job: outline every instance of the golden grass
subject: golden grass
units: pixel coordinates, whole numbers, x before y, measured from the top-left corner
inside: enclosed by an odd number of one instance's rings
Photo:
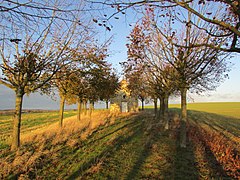
[[[38,128],[29,132],[25,132],[21,137],[21,145],[33,143],[39,144],[36,146],[40,149],[44,149],[44,147],[46,143],[50,143],[54,146],[55,145],[61,144],[63,142],[72,147],[76,145],[77,142],[76,139],[71,139],[71,136],[76,135],[83,140],[84,140],[96,130],[99,126],[110,125],[114,124],[115,122],[116,116],[117,116],[121,117],[130,115],[131,113],[118,114],[111,112],[108,110],[97,110],[99,111],[94,111],[91,115],[91,117],[89,114],[85,115],[81,115],[81,120],[79,121],[77,120],[77,116],[73,116],[68,118],[65,118],[63,122],[63,127],[61,128],[57,122],[50,125]]]
[[[81,121],[77,121],[77,116],[74,116],[67,118],[64,119],[63,125],[62,129],[61,126],[60,128],[58,122],[51,124],[51,125],[40,128],[27,133],[23,134],[21,138],[22,144],[33,142],[41,142],[43,143],[48,140],[52,140],[52,144],[55,145],[63,141],[67,141],[70,136],[84,129],[86,129],[84,133],[81,135],[83,139],[87,137],[87,133],[88,134],[94,129],[100,125],[102,125],[112,116],[110,116],[108,111],[95,111],[91,116],[87,115],[82,115],[81,117]]]
[[[52,124],[59,121],[58,120],[59,116],[59,112],[57,111],[33,111],[25,113],[22,114],[21,127],[21,136],[26,133],[28,133],[40,128],[47,127]],[[9,113],[5,115],[0,115],[0,130],[1,128],[0,135],[0,150],[8,145],[6,144],[10,144],[13,127],[13,114]],[[64,117],[69,117],[75,115],[76,115],[76,111],[65,111],[64,113]]]
[[[57,161],[59,157],[59,152],[66,148],[66,149],[79,147],[83,141],[87,138],[101,126],[107,126],[113,124],[116,118],[116,115],[111,113],[107,110],[100,110],[92,112],[91,116],[87,115],[82,115],[81,121],[77,121],[77,116],[70,117],[64,119],[63,126],[64,127],[60,128],[58,122],[47,126],[24,133],[21,137],[21,147],[18,151],[10,153],[13,155],[8,155],[8,149],[3,149],[0,164],[2,168],[0,171],[0,179],[5,177],[9,177],[10,174],[20,175],[19,178],[28,179],[30,178],[26,176],[23,177],[19,174],[27,174],[31,172],[36,172],[39,168],[41,169],[43,165],[42,159],[47,159],[51,158],[53,162],[49,163],[54,163],[55,159]],[[92,171],[98,171],[101,165],[99,162],[99,165],[92,169]],[[118,117],[127,116],[131,113],[126,113],[118,116]]]

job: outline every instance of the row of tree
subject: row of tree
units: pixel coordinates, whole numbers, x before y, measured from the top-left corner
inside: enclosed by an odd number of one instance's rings
[[[228,68],[225,60],[230,54],[240,53],[240,4],[239,0],[230,1],[222,0],[201,0],[191,1],[179,0],[157,1],[153,0],[143,1],[127,1],[123,0],[115,1],[107,1],[100,0],[96,2],[90,1],[97,7],[107,7],[115,12],[109,15],[99,16],[98,21],[102,21],[106,26],[112,18],[118,19],[122,16],[127,19],[129,11],[132,10],[141,16],[145,16],[147,8],[154,8],[155,15],[150,13],[149,21],[138,24],[140,30],[135,29],[138,37],[134,33],[134,29],[130,37],[131,44],[128,45],[129,49],[129,57],[128,62],[123,63],[125,73],[130,83],[130,88],[132,87],[142,101],[148,96],[152,96],[156,105],[156,97],[164,97],[170,94],[181,93],[182,117],[182,131],[181,146],[186,147],[186,139],[185,126],[187,117],[186,108],[186,92],[189,90],[199,92],[206,90],[213,90],[227,75]],[[164,109],[167,109],[167,101],[162,98],[161,111],[164,115]],[[131,84],[131,81],[143,84],[141,85]],[[141,75],[143,80],[138,80]],[[151,63],[157,62],[157,58],[160,63]],[[139,73],[142,71],[147,73]],[[144,91],[146,88],[148,93]]]
[[[16,95],[16,99],[15,114],[13,120],[13,132],[11,149],[14,150],[20,146],[20,138],[21,120],[23,97],[37,91],[51,95],[58,91],[61,100],[60,107],[60,125],[62,127],[64,106],[66,99],[70,103],[78,103],[78,118],[80,121],[81,105],[88,101],[92,104],[99,99],[107,101],[115,91],[118,85],[118,77],[109,64],[105,60],[108,55],[108,47],[111,41],[107,41],[102,44],[96,40],[96,34],[91,23],[91,18],[82,19],[85,6],[82,2],[75,2],[53,1],[44,1],[40,2],[36,1],[30,1],[25,3],[10,1],[4,1],[1,5],[1,12],[3,27],[1,30],[0,53],[1,60],[0,67],[0,83],[8,87],[14,91]]]
[[[104,59],[106,55],[101,52],[99,54],[95,52],[89,52],[88,50],[87,55],[81,63],[73,63],[63,68],[56,74],[56,78],[53,82],[53,87],[57,87],[60,97],[60,118],[59,123],[62,127],[63,120],[63,116],[65,101],[69,104],[78,104],[78,108],[77,119],[80,121],[82,110],[86,112],[87,102],[89,102],[89,112],[90,116],[94,107],[94,103],[100,100],[106,102],[106,108],[108,109],[109,100],[114,94],[119,85],[118,77],[111,67]]]
[[[181,29],[176,27],[176,25],[172,23],[171,15],[169,13],[169,18],[159,21],[159,12],[152,7],[148,6],[141,21],[136,24],[128,38],[129,39],[128,50],[128,60],[123,64],[125,75],[129,82],[129,87],[135,95],[137,95],[143,101],[148,97],[154,98],[155,108],[156,108],[157,99],[160,99],[160,114],[164,122],[166,130],[169,128],[168,107],[168,100],[171,95],[181,94],[181,137],[180,141],[182,147],[186,147],[186,135],[187,113],[187,91],[200,93],[207,90],[214,90],[226,76],[229,69],[228,62],[226,61],[230,54],[223,51],[209,47],[199,46],[195,45],[199,43],[204,44],[214,44],[221,43],[218,38],[214,38],[205,32],[198,29],[190,23],[186,23]],[[186,22],[191,22],[198,21],[198,19],[194,19],[191,13],[188,12]]]
[[[64,72],[71,67],[71,63],[87,59],[82,54],[92,46],[94,33],[90,21],[86,17],[86,12],[92,12],[100,3],[101,13],[104,17],[94,17],[94,22],[110,31],[110,18],[120,19],[116,16],[127,15],[128,9],[132,8],[138,12],[142,12],[142,6],[145,10],[147,4],[149,8],[146,20],[138,24],[138,30],[129,37],[132,42],[129,46],[129,60],[125,65],[126,76],[130,77],[129,81],[140,83],[142,87],[130,82],[133,91],[140,91],[142,101],[146,95],[145,88],[154,99],[158,98],[162,99],[162,107],[167,107],[167,98],[171,93],[180,92],[182,96],[182,115],[183,123],[186,116],[186,110],[185,95],[187,90],[194,90],[214,89],[213,82],[220,81],[222,76],[227,69],[224,60],[227,55],[222,52],[240,52],[239,44],[240,28],[240,1],[227,1],[223,0],[215,1],[210,0],[188,1],[157,1],[153,0],[143,1],[93,1],[89,5],[82,1],[40,1],[31,0],[23,2],[6,0],[1,3],[0,13],[1,29],[0,35],[1,49],[1,72],[0,83],[16,91],[16,114],[14,120],[14,133],[12,149],[16,149],[19,145],[19,140],[22,100],[24,94],[29,94],[39,89],[43,90],[59,82],[47,83],[58,76],[62,77],[60,70]],[[93,82],[95,72],[81,73],[76,71],[89,82]],[[116,11],[105,11],[106,6]],[[18,48],[21,40],[24,47]],[[182,32],[176,26],[184,27]],[[93,88],[88,87],[89,91],[94,92]],[[66,79],[74,73],[68,71],[69,75]],[[155,7],[154,14],[150,9]],[[143,81],[135,77],[142,77]],[[73,65],[81,67],[84,65]],[[86,98],[81,97],[82,101]]]

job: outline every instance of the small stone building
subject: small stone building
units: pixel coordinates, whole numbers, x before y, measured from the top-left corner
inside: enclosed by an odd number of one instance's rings
[[[134,112],[138,111],[138,98],[136,96],[132,96],[128,88],[127,89],[127,84],[126,80],[122,80],[120,83],[120,88],[116,93],[115,97],[111,98],[110,103],[110,111],[121,112]]]

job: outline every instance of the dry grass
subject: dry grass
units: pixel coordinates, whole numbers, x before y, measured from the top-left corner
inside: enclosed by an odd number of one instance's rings
[[[39,129],[50,126],[52,124],[58,122],[59,115],[59,111],[30,111],[32,112],[27,112],[22,114],[21,127],[21,136],[28,133],[35,131],[37,129]],[[12,132],[13,124],[12,125],[13,119],[13,115],[11,114],[7,114],[5,115],[0,115],[0,130],[1,128],[0,135],[0,149],[3,149],[9,146],[7,145],[10,144]],[[76,111],[70,110],[64,112],[64,117],[70,117],[76,115]]]
[[[88,115],[82,115],[81,121],[77,121],[77,117],[75,116],[64,119],[64,124],[62,128],[59,127],[58,122],[52,124],[32,131],[28,133],[24,133],[21,137],[21,142],[22,146],[18,151],[14,152],[10,152],[9,149],[4,149],[0,151],[0,167],[2,167],[0,171],[0,179],[9,178],[14,178],[16,177],[25,179],[32,178],[30,175],[28,178],[28,175],[35,174],[36,176],[36,171],[41,168],[47,159],[52,159],[52,160],[57,162],[59,158],[58,152],[65,148],[69,148],[78,147],[82,141],[86,139],[101,126],[107,126],[113,124],[115,119],[116,115],[109,112],[105,110],[99,110],[92,113],[91,117]],[[98,166],[92,169],[95,171],[98,169]],[[124,114],[120,116],[127,116],[130,114]],[[10,177],[12,173],[13,177]],[[99,167],[101,164],[99,162]]]
[[[106,123],[110,120],[112,115],[107,111],[102,110],[94,112],[91,116],[87,115],[82,115],[81,117],[81,121],[77,121],[77,116],[73,116],[65,119],[64,118],[63,127],[59,127],[58,122],[57,122],[46,127],[41,128],[34,130],[29,133],[23,134],[21,140],[23,145],[27,143],[32,143],[36,142],[40,143],[44,143],[48,141],[51,141],[53,145],[55,145],[65,141],[71,141],[69,137],[77,133],[82,132],[81,134],[81,138],[84,139],[95,129],[100,126],[105,124]],[[74,142],[68,142],[71,144]]]

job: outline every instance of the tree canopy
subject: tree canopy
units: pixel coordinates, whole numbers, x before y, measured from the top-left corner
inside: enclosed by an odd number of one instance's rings
[[[198,28],[199,31],[203,31],[210,35],[211,37],[216,38],[220,41],[226,43],[198,43],[194,46],[205,46],[219,50],[229,52],[235,52],[240,53],[240,46],[239,42],[240,30],[240,3],[238,0],[232,1],[227,1],[223,0],[215,1],[210,0],[208,1],[204,0],[192,1],[182,1],[176,0],[164,1],[153,0],[143,1],[139,0],[135,1],[107,1],[109,2],[98,0],[100,1],[89,1],[94,5],[99,8],[103,6],[116,10],[107,17],[108,18],[103,18],[105,23],[114,18],[122,15],[127,16],[129,9],[134,10],[138,13],[143,13],[146,7],[154,7],[159,10],[160,14],[159,12],[158,17],[164,20],[169,19],[173,22],[180,23],[184,25],[190,24]],[[186,14],[190,12],[193,14],[194,18],[199,20],[200,23],[196,23],[192,21],[188,21],[186,18]]]

